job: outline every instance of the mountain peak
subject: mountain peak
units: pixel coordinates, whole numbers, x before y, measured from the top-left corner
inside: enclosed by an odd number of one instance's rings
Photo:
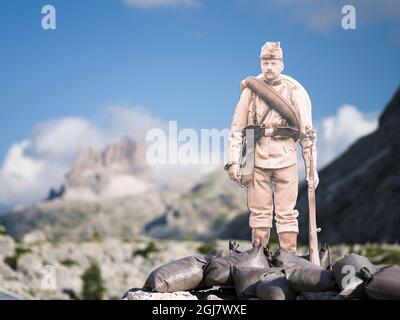
[[[109,198],[124,196],[140,193],[155,185],[151,174],[151,170],[146,161],[145,156],[145,145],[126,137],[121,140],[108,145],[104,148],[100,149],[93,147],[88,147],[81,150],[66,177],[64,197],[69,198],[84,198],[89,199],[99,196]]]

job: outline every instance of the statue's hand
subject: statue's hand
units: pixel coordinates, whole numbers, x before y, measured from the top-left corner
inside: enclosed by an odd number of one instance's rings
[[[312,188],[316,189],[319,183],[319,178],[317,170],[314,168],[313,176],[313,180],[310,179],[309,174],[307,174],[306,180],[309,186],[310,187],[314,187]],[[309,170],[306,171],[309,172]]]
[[[240,183],[239,169],[239,165],[240,164],[234,163],[230,165],[229,170],[229,178],[233,181],[239,183]]]

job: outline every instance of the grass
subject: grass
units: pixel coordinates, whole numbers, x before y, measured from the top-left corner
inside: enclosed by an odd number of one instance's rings
[[[133,252],[133,256],[141,256],[145,258],[149,258],[147,257],[152,253],[157,252],[161,251],[160,250],[154,241],[149,241],[151,242],[148,242],[145,248],[136,250]]]
[[[19,257],[23,255],[24,254],[32,252],[31,249],[22,247],[16,247],[13,256],[8,256],[4,258],[4,262],[8,265],[14,270],[17,270],[17,265]]]
[[[69,267],[80,264],[75,260],[71,259],[66,259],[59,262],[61,263],[61,264],[65,266]]]
[[[376,246],[366,247],[366,256],[375,264],[395,264],[400,265],[400,250],[390,249],[386,249]]]
[[[201,254],[207,254],[211,251],[216,249],[216,247],[214,243],[205,243],[203,244],[197,248],[197,251]]]
[[[2,225],[0,225],[0,235],[8,235],[8,234],[4,226]]]
[[[101,270],[98,264],[94,262],[93,261],[83,274],[81,278],[83,282],[82,291],[82,298],[85,300],[102,300],[105,290],[103,279],[101,274]]]

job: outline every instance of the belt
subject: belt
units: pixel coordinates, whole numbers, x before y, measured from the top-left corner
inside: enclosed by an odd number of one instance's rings
[[[263,136],[267,137],[271,137],[275,135],[276,135],[275,132],[276,129],[274,128],[264,128],[264,132]]]
[[[287,126],[273,127],[265,127],[258,125],[251,125],[243,129],[243,131],[246,136],[247,130],[252,130],[255,138],[257,142],[259,138],[264,137],[271,137],[275,139],[281,139],[292,138],[296,141],[298,138],[299,134],[299,130],[295,128]]]
[[[264,129],[263,136],[283,139],[288,138],[295,138],[298,134],[298,130],[294,128],[290,127],[274,127],[272,128],[262,128]]]

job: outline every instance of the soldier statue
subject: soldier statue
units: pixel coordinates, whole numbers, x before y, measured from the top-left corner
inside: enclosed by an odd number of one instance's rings
[[[279,42],[268,42],[261,48],[260,63],[262,73],[255,77],[249,77],[242,81],[240,86],[241,94],[234,113],[228,138],[228,161],[224,167],[229,173],[230,179],[247,188],[247,204],[250,212],[249,225],[252,230],[252,245],[267,247],[269,241],[274,211],[275,215],[276,230],[278,235],[280,248],[296,254],[297,250],[297,236],[299,231],[297,218],[299,213],[295,208],[298,194],[298,172],[296,148],[297,140],[301,144],[306,172],[306,180],[315,190],[319,181],[316,166],[316,154],[315,138],[312,142],[308,133],[312,128],[311,102],[307,93],[301,84],[292,78],[281,73],[284,69],[283,52]],[[245,174],[242,169],[250,163],[250,174]],[[247,131],[252,130],[252,134],[247,135]],[[251,144],[252,140],[254,147],[252,151]],[[313,161],[307,161],[313,156]]]

